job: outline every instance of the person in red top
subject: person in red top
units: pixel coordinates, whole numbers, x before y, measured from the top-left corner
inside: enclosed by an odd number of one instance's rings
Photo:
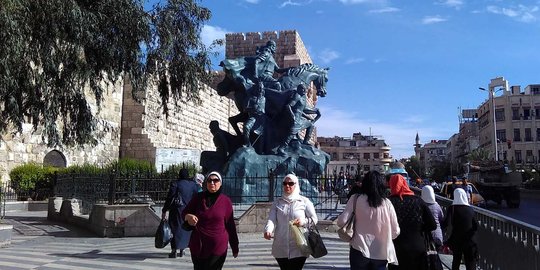
[[[193,230],[189,244],[192,261],[194,266],[194,270],[217,270],[222,269],[227,253],[228,244],[230,244],[234,258],[237,258],[239,251],[239,242],[233,215],[232,203],[229,197],[221,193],[222,179],[221,175],[217,172],[212,172],[206,176],[206,190],[194,196],[182,213],[183,218],[189,224],[189,228]]]

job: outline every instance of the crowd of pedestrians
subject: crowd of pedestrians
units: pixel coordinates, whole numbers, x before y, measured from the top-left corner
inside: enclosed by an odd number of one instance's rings
[[[353,229],[349,253],[349,261],[351,270],[380,270],[385,269],[396,270],[428,270],[427,243],[433,243],[437,250],[447,246],[453,251],[452,270],[458,270],[463,256],[467,270],[475,269],[478,253],[475,237],[477,226],[466,190],[457,186],[453,193],[453,202],[445,213],[436,201],[433,188],[428,185],[422,187],[421,196],[415,195],[402,175],[395,174],[388,178],[376,171],[370,171],[361,178],[357,178],[354,187],[351,191],[345,208],[336,221],[338,227],[345,227],[349,222],[353,222]],[[228,196],[222,193],[222,176],[217,172],[211,172],[207,176],[197,175],[192,179],[188,177],[187,170],[182,170],[178,181],[172,182],[163,210],[162,219],[168,219],[174,235],[171,245],[171,258],[184,255],[184,249],[189,247],[194,269],[223,269],[229,245],[234,258],[239,254],[238,238],[234,221],[232,203]],[[302,269],[310,253],[301,247],[293,236],[294,228],[305,228],[311,223],[315,225],[318,221],[313,203],[306,197],[301,195],[300,181],[296,175],[288,174],[282,180],[282,196],[276,199],[270,208],[267,222],[263,234],[264,239],[272,240],[271,252],[281,270],[298,270]],[[451,236],[445,241],[442,232],[448,228]]]

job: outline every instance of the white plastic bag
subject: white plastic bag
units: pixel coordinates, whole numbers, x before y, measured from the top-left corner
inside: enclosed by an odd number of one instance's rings
[[[294,238],[295,242],[300,250],[305,254],[311,254],[311,250],[308,242],[306,236],[307,231],[304,227],[300,227],[293,224],[293,221],[289,221],[289,226]]]

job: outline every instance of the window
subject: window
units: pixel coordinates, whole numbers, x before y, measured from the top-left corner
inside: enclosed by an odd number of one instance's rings
[[[498,129],[497,132],[497,139],[501,142],[505,142],[506,140],[506,129]]]
[[[532,139],[531,128],[525,128],[525,141],[529,142],[533,140]]]
[[[383,158],[387,159],[388,157],[389,159],[389,153],[383,153]]]
[[[354,146],[352,147],[356,146],[356,141],[350,141],[350,146]]]
[[[380,155],[379,153],[373,153],[373,158],[375,159],[379,159]]]
[[[370,165],[364,165],[363,171],[367,171],[365,172],[370,171]]]
[[[521,141],[520,133],[520,129],[514,129],[514,141]]]
[[[503,121],[505,120],[504,109],[504,108],[500,109],[496,109],[495,111],[495,115],[496,121]]]
[[[520,118],[519,112],[519,108],[512,108],[512,120],[519,120]]]
[[[532,151],[533,150],[526,150],[526,163],[534,163],[534,157]]]
[[[363,158],[367,160],[370,159],[370,153],[364,153],[363,156]]]
[[[522,159],[521,152],[520,150],[515,150],[515,155],[516,163],[522,163]]]
[[[540,115],[540,107],[536,107],[534,111],[534,115],[537,119]]]
[[[526,107],[528,108],[523,108],[523,119],[526,120],[530,120],[531,118],[531,112],[530,108]]]

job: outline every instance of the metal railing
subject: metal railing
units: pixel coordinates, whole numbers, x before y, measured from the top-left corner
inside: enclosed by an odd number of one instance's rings
[[[479,253],[479,260],[478,265],[480,269],[487,270],[502,270],[525,269],[540,269],[540,228],[479,207],[472,206],[475,212],[475,217],[478,223],[478,230],[476,234]],[[437,200],[445,212],[447,207],[451,205],[451,200],[437,195]]]
[[[127,175],[104,174],[100,175],[57,175],[54,194],[58,197],[80,199],[82,214],[89,214],[94,204],[101,203],[105,204],[150,203],[158,207],[164,204],[170,183],[174,179],[153,175]],[[281,176],[270,176],[263,177],[253,177],[223,178],[223,193],[231,198],[236,213],[246,209],[256,202],[271,202],[282,195]],[[317,212],[323,218],[334,218],[346,202],[346,191],[342,188],[335,188],[317,178],[315,179],[301,179],[302,195],[307,197],[313,202]]]

